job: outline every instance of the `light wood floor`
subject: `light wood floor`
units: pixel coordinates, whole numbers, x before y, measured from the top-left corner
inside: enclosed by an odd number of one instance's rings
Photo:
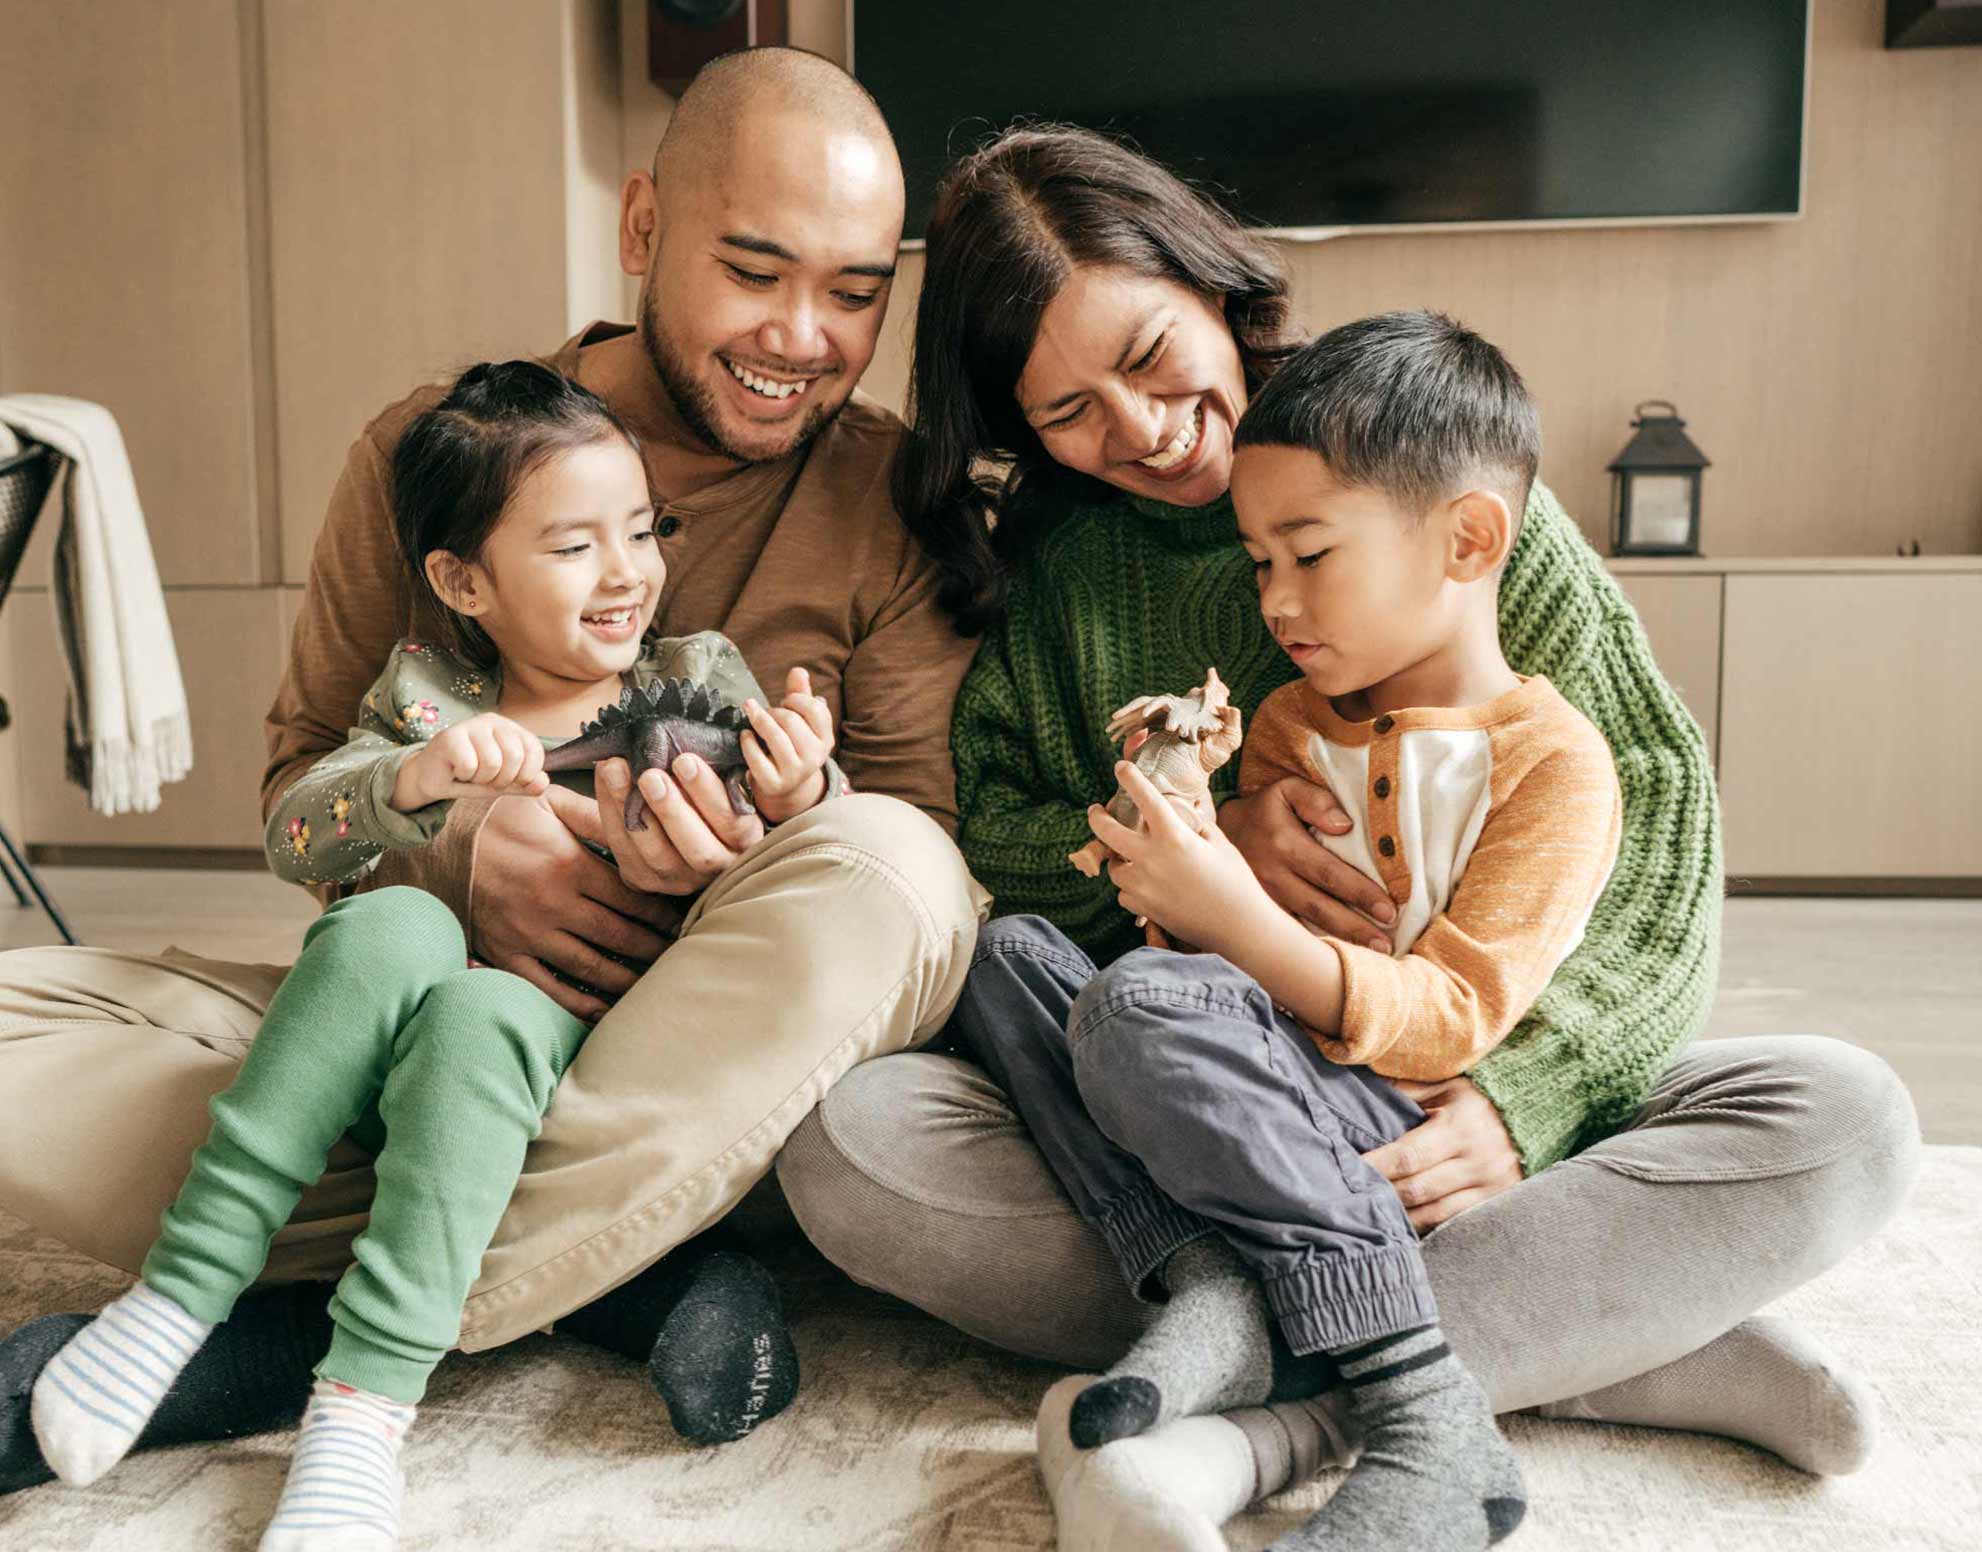
[[[1836,1035],[1884,1055],[1910,1084],[1929,1142],[1982,1144],[1982,900],[1738,899],[1728,901],[1720,992],[1707,1035],[1814,1033]],[[85,943],[148,952],[172,944],[219,959],[288,963],[317,907],[305,892],[255,872],[45,867],[40,874]],[[0,902],[0,948],[57,942],[53,927],[39,911],[13,911]]]

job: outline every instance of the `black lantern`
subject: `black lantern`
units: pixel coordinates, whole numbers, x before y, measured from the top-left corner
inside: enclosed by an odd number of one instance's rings
[[[1710,462],[1686,434],[1674,404],[1657,400],[1639,404],[1634,411],[1636,435],[1608,467],[1614,476],[1613,523],[1613,555],[1698,556],[1702,473]]]

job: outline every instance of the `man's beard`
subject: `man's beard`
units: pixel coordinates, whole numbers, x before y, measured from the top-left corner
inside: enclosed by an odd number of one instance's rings
[[[803,450],[844,407],[844,402],[830,407],[818,406],[807,411],[790,443],[774,453],[751,454],[739,449],[724,438],[717,426],[716,400],[712,390],[698,380],[661,330],[652,305],[642,307],[638,333],[652,367],[680,418],[695,437],[713,451],[740,464],[775,462]]]

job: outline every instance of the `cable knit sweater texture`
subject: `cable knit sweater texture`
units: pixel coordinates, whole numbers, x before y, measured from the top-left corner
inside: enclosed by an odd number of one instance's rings
[[[1115,751],[1103,732],[1111,711],[1141,693],[1186,691],[1216,665],[1246,717],[1296,672],[1266,631],[1229,500],[1194,510],[1109,494],[1047,522],[1018,568],[1006,617],[987,636],[957,700],[952,730],[964,855],[1002,914],[1037,913],[1052,921],[1103,964],[1143,941],[1106,882],[1082,877],[1065,857],[1089,838],[1085,808],[1113,792]],[[1606,736],[1613,751],[1625,809],[1618,863],[1579,946],[1506,1041],[1467,1074],[1497,1107],[1530,1174],[1617,1130],[1637,1109],[1665,1064],[1703,1025],[1717,981],[1722,883],[1719,813],[1704,736],[1660,674],[1632,606],[1552,494],[1537,482],[1501,588],[1502,647],[1516,672],[1543,675]],[[1213,779],[1220,800],[1236,790],[1236,760]]]

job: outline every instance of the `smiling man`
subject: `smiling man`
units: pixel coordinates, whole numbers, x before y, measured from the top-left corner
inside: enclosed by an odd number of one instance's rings
[[[624,761],[598,771],[599,803],[554,786],[544,799],[457,800],[434,845],[386,855],[367,884],[411,883],[438,895],[463,920],[472,952],[599,1023],[563,1082],[464,1313],[461,1346],[480,1350],[541,1327],[616,1289],[569,1322],[582,1333],[645,1357],[671,1288],[656,1258],[719,1218],[767,1171],[778,1147],[833,1082],[859,1060],[908,1047],[940,1027],[961,986],[984,902],[955,849],[948,711],[973,647],[937,608],[934,574],[888,497],[900,421],[854,393],[873,353],[887,303],[905,204],[899,159],[874,103],[838,66],[797,51],[765,48],[717,60],[684,93],[654,163],[623,187],[618,261],[642,282],[636,325],[594,324],[548,359],[609,402],[641,443],[669,580],[654,627],[665,636],[722,630],[765,685],[802,666],[835,716],[838,762],[855,791],[764,834],[756,815],[734,816],[716,775],[690,760],[640,783],[657,823],[626,831]],[[103,1261],[135,1270],[206,1129],[207,1101],[232,1079],[281,973],[269,968],[72,949],[16,951],[0,966],[0,1205]],[[433,630],[395,554],[388,472],[397,438],[441,390],[427,387],[383,412],[356,439],[322,526],[282,688],[268,717],[264,811],[314,762],[339,746],[397,639]],[[210,1437],[201,1386],[227,1395],[230,1432],[301,1408],[322,1322],[322,1289],[247,1301],[212,1337],[146,1439]],[[269,1281],[332,1278],[345,1266],[372,1188],[368,1156],[347,1146],[271,1247]],[[0,1403],[17,1393],[8,1375],[44,1359],[29,1329],[0,1346]],[[0,1414],[0,1492],[40,1467]]]

